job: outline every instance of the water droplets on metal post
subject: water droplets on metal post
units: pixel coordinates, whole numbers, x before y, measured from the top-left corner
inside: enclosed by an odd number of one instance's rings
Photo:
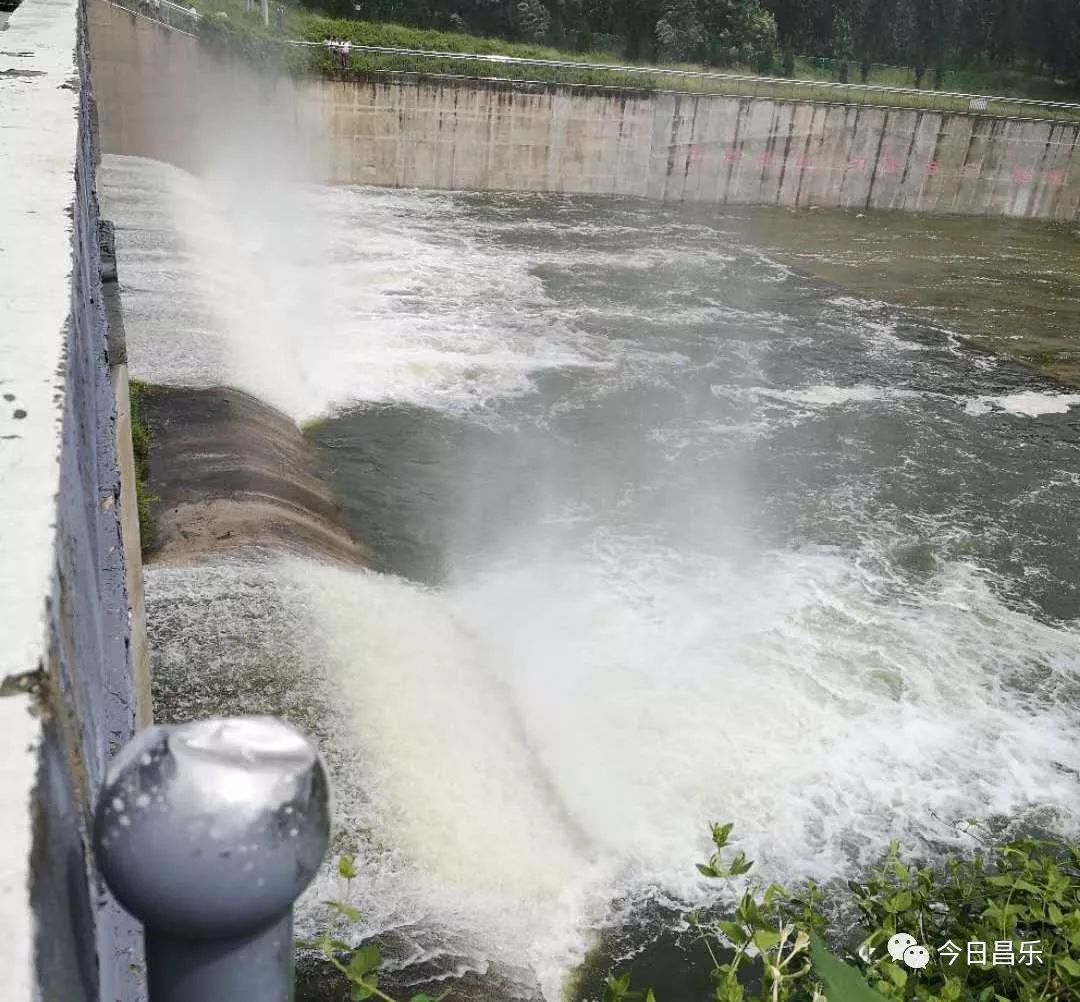
[[[271,1002],[291,1002],[294,994],[292,904],[316,873],[328,846],[330,817],[328,777],[316,750],[296,729],[272,717],[210,720],[144,730],[119,752],[110,767],[96,810],[94,841],[99,868],[118,901],[145,925],[150,1002],[233,1002],[240,998]]]

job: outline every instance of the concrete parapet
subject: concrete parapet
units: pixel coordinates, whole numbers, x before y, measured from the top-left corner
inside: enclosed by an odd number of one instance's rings
[[[94,795],[112,751],[128,740],[134,730],[138,702],[131,669],[132,620],[125,581],[139,553],[125,552],[122,530],[123,490],[117,451],[116,407],[109,369],[95,185],[97,146],[83,11],[77,0],[35,0],[18,8],[0,39],[0,162],[0,255],[2,259],[0,353],[0,550],[3,554],[3,614],[0,618],[0,790],[6,806],[0,814],[0,952],[6,1000],[140,1000],[141,949],[134,925],[101,889],[87,845]]]

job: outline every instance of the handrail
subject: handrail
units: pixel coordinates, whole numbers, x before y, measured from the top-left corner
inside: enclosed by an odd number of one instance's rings
[[[1080,118],[1080,102],[1064,102],[963,92],[944,91],[886,85],[814,80],[721,72],[702,69],[688,70],[665,67],[524,57],[490,53],[449,52],[437,50],[359,44],[335,39],[317,41],[268,37],[267,42],[304,48],[327,48],[348,58],[354,53],[391,57],[551,69],[603,72],[615,75],[652,77],[658,79],[710,81],[733,88],[749,87],[766,90],[777,88],[834,93],[839,103],[865,104],[870,99],[886,102],[891,98],[912,98],[933,110],[935,102],[966,106],[966,110],[985,112],[993,105],[1053,113]],[[104,0],[112,5],[136,13],[145,13],[146,9],[164,9],[187,16],[196,24],[207,17],[192,8],[168,0]],[[141,9],[134,11],[127,2]],[[163,21],[168,28],[176,26]],[[504,79],[494,75],[488,79]]]
[[[486,62],[555,68],[596,69],[617,73],[640,74],[685,78],[712,79],[734,82],[912,95],[928,98],[935,97],[967,101],[976,100],[1042,107],[1050,109],[1080,111],[1080,103],[1057,102],[969,93],[896,87],[891,85],[859,84],[746,74],[736,74],[702,70],[682,70],[664,67],[588,62],[572,60],[554,60],[481,53],[465,53],[366,45],[350,43],[351,51],[443,59]],[[323,43],[313,42],[289,43],[313,45],[339,44],[328,41]]]

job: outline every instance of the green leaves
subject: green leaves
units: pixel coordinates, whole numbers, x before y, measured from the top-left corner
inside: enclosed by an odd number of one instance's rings
[[[358,909],[346,903],[334,900],[325,900],[323,903],[333,912],[340,915],[349,921],[355,923],[360,923],[362,920],[362,914]]]
[[[719,920],[716,925],[732,946],[739,947],[744,946],[750,937],[746,932],[743,926],[740,922],[735,921]]]
[[[748,861],[744,852],[739,851],[726,866],[722,860],[721,851],[727,847],[733,827],[732,822],[722,825],[714,823],[711,827],[711,837],[716,850],[706,863],[697,863],[696,867],[699,873],[708,878],[713,879],[739,877],[749,872],[753,866],[753,861]]]
[[[355,951],[347,967],[349,978],[362,979],[371,971],[377,968],[380,962],[380,954],[378,948],[369,944]]]
[[[981,842],[976,854],[929,865],[903,860],[895,843],[879,865],[839,891],[856,907],[862,927],[844,930],[860,943],[861,963],[848,963],[827,951],[820,933],[826,929],[825,893],[810,880],[792,892],[775,883],[765,887],[751,875],[754,863],[732,845],[732,824],[710,826],[713,854],[697,871],[719,882],[727,906],[707,917],[690,913],[686,920],[713,957],[711,1002],[1074,1002],[1080,995],[1080,850],[1076,846],[1028,839],[997,847]],[[322,935],[303,944],[318,951],[349,980],[352,1000],[396,1001],[379,987],[380,950],[372,943],[355,951],[333,933],[344,923],[359,923],[362,913],[346,901],[325,901],[329,922]],[[916,970],[892,958],[884,946],[896,932],[910,933],[931,953],[929,966]],[[651,989],[633,988],[629,974],[619,973],[606,978],[601,1002],[657,1002]],[[358,876],[354,860],[346,856],[338,860],[338,874],[349,882]],[[968,954],[966,944],[982,944],[985,954]],[[440,1002],[418,993],[409,1002]],[[1015,960],[994,962],[996,951]],[[951,954],[940,949],[950,943],[957,947]]]
[[[884,997],[870,987],[860,973],[828,952],[820,938],[814,934],[810,946],[815,972],[822,980],[828,1002],[887,1002]]]
[[[651,988],[644,991],[632,990],[629,973],[616,977],[611,975],[606,979],[603,1002],[657,1002]]]
[[[753,934],[752,940],[754,944],[762,953],[766,953],[776,947],[780,941],[780,933],[775,931],[762,929],[757,931]]]
[[[1075,980],[1080,979],[1080,963],[1068,956],[1060,956],[1054,959],[1055,969],[1066,977]]]
[[[907,890],[898,892],[887,899],[884,904],[885,910],[891,914],[899,914],[906,911],[912,907],[913,901],[913,895]]]
[[[747,861],[746,857],[744,852],[739,852],[732,861],[729,867],[728,874],[733,877],[742,875],[750,871],[753,866],[753,861]]]
[[[381,963],[380,951],[372,944],[368,944],[354,952],[348,963],[341,969],[351,983],[351,1000],[363,1000],[378,996],[383,997],[378,988],[378,977],[373,973]]]
[[[729,823],[722,825],[714,823],[711,827],[711,835],[713,843],[718,851],[726,847],[730,835],[733,829],[733,823]]]

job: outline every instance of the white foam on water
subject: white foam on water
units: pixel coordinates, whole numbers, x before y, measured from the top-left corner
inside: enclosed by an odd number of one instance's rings
[[[808,407],[814,410],[916,398],[927,395],[919,391],[862,384],[851,386],[839,386],[823,384],[793,389],[776,388],[759,386],[745,387],[714,385],[711,389],[715,396],[761,402]]]
[[[896,837],[913,847],[956,837],[940,821],[1049,808],[1063,831],[1076,831],[1080,792],[1070,773],[1080,767],[1080,744],[1070,712],[1080,683],[1076,628],[1043,624],[1000,598],[998,584],[972,564],[942,564],[930,578],[906,576],[871,546],[853,554],[823,548],[775,552],[737,561],[673,551],[647,536],[597,530],[581,550],[556,553],[527,540],[482,571],[435,591],[388,576],[293,559],[147,572],[158,681],[209,700],[220,685],[243,693],[246,673],[260,681],[250,697],[264,713],[263,691],[299,710],[315,696],[334,708],[319,740],[337,776],[337,815],[363,834],[361,875],[353,899],[365,915],[364,936],[396,930],[427,960],[445,951],[462,970],[496,964],[533,969],[549,1000],[591,944],[589,931],[607,921],[612,901],[657,897],[688,908],[715,891],[692,867],[706,851],[706,824],[729,819],[764,879],[830,879],[874,858]],[[310,893],[299,926],[309,933],[315,901],[344,892],[328,875]]]
[[[434,198],[427,206],[437,225],[417,225],[417,201],[386,193],[286,186],[253,189],[201,180],[175,168],[137,158],[108,156],[101,167],[106,211],[117,224],[125,302],[135,301],[128,290],[146,289],[147,308],[128,317],[132,374],[150,382],[193,386],[228,385],[246,390],[303,422],[353,404],[410,403],[453,411],[481,410],[491,401],[530,391],[539,372],[607,363],[590,339],[553,324],[540,280],[530,273],[531,259],[477,246],[441,217],[452,209]],[[174,310],[168,299],[171,287],[184,291]],[[178,326],[185,334],[197,326],[198,337],[178,336]]]
[[[1026,391],[996,396],[980,396],[968,400],[964,409],[969,415],[978,416],[997,412],[1022,417],[1037,417],[1050,414],[1064,414],[1074,407],[1080,405],[1080,394],[1055,393],[1032,391]]]
[[[1066,771],[1080,767],[1080,743],[1067,708],[1079,684],[1076,630],[1041,623],[1004,602],[987,576],[971,564],[946,564],[929,582],[906,578],[869,551],[854,556],[826,549],[771,553],[747,562],[676,553],[647,538],[598,533],[585,552],[555,556],[527,548],[480,574],[435,592],[389,577],[292,562],[282,568],[309,597],[331,681],[348,705],[365,786],[379,806],[372,830],[403,854],[397,890],[435,922],[472,931],[494,956],[528,961],[552,999],[562,976],[588,949],[587,929],[601,922],[613,898],[656,890],[689,905],[710,891],[695,874],[707,822],[729,820],[765,878],[838,878],[900,838],[913,847],[956,837],[939,821],[1052,808],[1063,829],[1076,830],[1080,791]]]
[[[480,568],[433,591],[390,577],[285,559],[261,569],[296,615],[265,609],[266,582],[229,587],[241,570],[151,573],[147,589],[177,589],[154,616],[190,617],[155,654],[183,665],[197,636],[221,647],[249,644],[246,601],[293,639],[281,671],[285,685],[320,677],[336,708],[331,762],[346,763],[338,811],[365,840],[360,899],[369,930],[437,928],[442,950],[481,944],[471,963],[501,962],[531,966],[550,1000],[616,899],[656,893],[689,906],[712,890],[694,871],[710,821],[730,821],[763,876],[787,880],[841,877],[900,837],[915,847],[953,836],[938,820],[1053,809],[1060,829],[1075,830],[1080,810],[1080,743],[1071,714],[1079,668],[1075,627],[1042,623],[1006,599],[1003,584],[970,563],[944,563],[927,576],[904,576],[871,539],[851,550],[801,549],[732,558],[672,550],[657,537],[597,526],[578,550],[524,537]],[[584,367],[609,379],[608,389],[666,377],[688,363],[668,345],[638,358],[625,340],[584,332],[576,317],[553,310],[528,254],[484,244],[462,228],[447,197],[306,189],[264,213],[265,202],[143,164],[106,164],[142,184],[120,236],[139,251],[120,263],[123,283],[151,289],[182,267],[175,286],[197,290],[184,308],[202,327],[189,347],[149,310],[131,345],[134,374],[161,382],[239,385],[302,420],[355,403],[397,403],[467,414],[535,387],[538,373]],[[819,383],[792,388],[713,386],[713,394],[751,404],[726,430],[754,428],[776,418],[901,402],[921,394],[884,385]],[[660,433],[674,452],[717,428],[705,413]],[[787,281],[792,272],[752,251],[764,283]],[[586,514],[570,506],[563,517],[588,533]]]

